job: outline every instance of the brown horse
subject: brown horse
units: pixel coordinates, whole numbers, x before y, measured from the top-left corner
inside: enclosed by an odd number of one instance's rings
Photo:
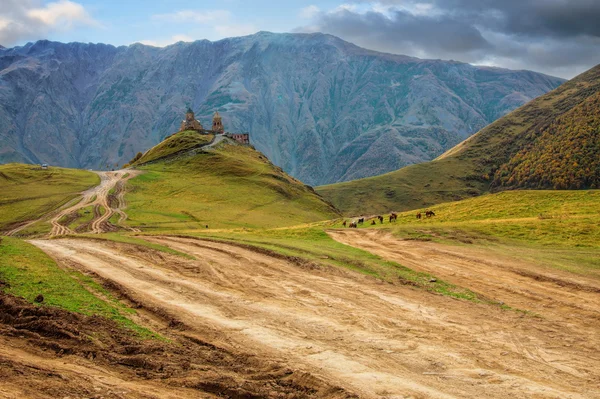
[[[343,225],[345,228],[347,226],[347,222],[348,221],[344,220]]]
[[[420,212],[416,214],[416,217],[419,221],[422,217],[422,216],[421,212]]]
[[[358,224],[363,224],[365,220],[364,218],[359,218],[358,220]]]
[[[376,222],[374,218],[371,223],[371,225],[376,225]]]
[[[384,219],[383,216],[380,215],[376,217],[379,219],[380,224],[383,224]]]
[[[428,217],[436,216],[436,215],[433,211],[429,210],[427,211],[426,212],[426,217],[430,218]]]
[[[391,213],[389,217],[389,221],[390,223],[392,222],[396,222],[397,218],[397,214],[395,213]]]
[[[357,228],[357,222],[354,221],[350,223],[349,226],[351,228]]]

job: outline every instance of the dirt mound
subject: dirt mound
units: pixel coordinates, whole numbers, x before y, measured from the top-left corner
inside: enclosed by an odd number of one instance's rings
[[[131,383],[159,382],[163,387],[184,388],[220,396],[235,398],[267,398],[351,397],[348,393],[301,372],[295,372],[283,366],[261,362],[250,354],[233,353],[193,337],[179,336],[169,337],[170,341],[140,339],[114,322],[97,316],[85,316],[55,308],[33,305],[19,298],[0,292],[0,341],[4,348],[23,347],[29,353],[43,352],[43,357],[60,358],[60,364],[91,362],[93,368],[109,369]],[[48,394],[49,373],[40,373],[40,366],[31,367],[20,363],[24,356],[4,356],[0,350],[0,379],[7,382],[7,386],[40,379],[40,385],[36,386],[34,381],[28,389],[33,392]],[[77,379],[63,378],[53,386],[54,395],[70,393],[90,394],[78,385]]]

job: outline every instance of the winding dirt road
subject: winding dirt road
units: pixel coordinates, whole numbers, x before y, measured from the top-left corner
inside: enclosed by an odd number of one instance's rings
[[[111,242],[78,239],[38,240],[31,241],[64,266],[74,267],[115,283],[126,295],[147,308],[175,317],[204,340],[232,351],[252,352],[260,359],[285,363],[295,370],[303,371],[366,398],[600,398],[600,359],[598,347],[598,319],[594,312],[599,294],[568,288],[559,292],[576,296],[568,303],[559,303],[547,316],[535,317],[493,306],[451,299],[405,286],[390,285],[361,275],[336,269],[307,269],[289,261],[232,245],[185,238],[155,237],[146,239],[195,256],[198,260],[189,260],[143,248]],[[522,282],[519,289],[506,289],[505,303],[513,304],[527,288],[547,284],[528,277]],[[368,245],[360,237],[334,233],[335,238],[361,246]],[[587,321],[567,315],[575,312],[589,316]],[[427,258],[423,257],[414,263],[429,265]],[[458,257],[447,256],[449,264]],[[574,306],[579,301],[594,301]],[[511,284],[506,280],[498,286]]]
[[[60,221],[63,217],[71,215],[79,210],[90,206],[94,206],[94,217],[89,226],[90,232],[97,234],[115,230],[115,227],[110,224],[109,220],[116,212],[120,216],[118,224],[121,224],[128,218],[123,209],[126,205],[124,199],[124,192],[123,188],[126,181],[138,175],[141,172],[134,170],[122,170],[111,172],[95,172],[100,176],[101,180],[99,185],[86,191],[81,194],[81,200],[76,204],[60,211],[54,215],[50,220],[52,227],[50,237],[72,234],[76,233],[67,226],[60,223]],[[109,199],[110,191],[114,188],[117,205],[112,207]],[[133,231],[140,231],[123,225],[121,226]]]

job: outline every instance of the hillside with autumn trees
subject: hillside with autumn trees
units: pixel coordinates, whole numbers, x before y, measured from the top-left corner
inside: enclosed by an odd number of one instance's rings
[[[600,187],[600,93],[596,93],[584,102],[557,119],[546,128],[531,132],[528,136],[530,142],[498,170],[495,174],[493,186],[501,188],[565,189],[583,189],[588,188],[595,189]]]

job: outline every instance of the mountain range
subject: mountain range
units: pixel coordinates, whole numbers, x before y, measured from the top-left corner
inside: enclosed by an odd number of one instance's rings
[[[348,215],[380,213],[395,210],[417,209],[497,191],[519,189],[596,189],[600,187],[600,69],[598,65],[548,93],[537,98],[491,124],[432,161],[406,167],[383,175],[319,187],[317,191],[337,207]]]
[[[126,163],[141,149],[149,148],[177,130],[189,105],[205,127],[209,127],[212,114],[217,110],[222,114],[226,130],[233,132],[250,132],[252,144],[288,173],[308,184],[317,185],[360,178],[388,172],[410,164],[431,160],[492,122],[532,99],[558,87],[564,80],[537,73],[471,65],[453,61],[427,60],[366,50],[333,36],[321,34],[277,34],[261,32],[254,35],[216,41],[181,42],[162,48],[136,44],[118,47],[103,44],[63,43],[40,41],[22,46],[0,50],[0,162],[44,162],[68,167],[105,169]]]

